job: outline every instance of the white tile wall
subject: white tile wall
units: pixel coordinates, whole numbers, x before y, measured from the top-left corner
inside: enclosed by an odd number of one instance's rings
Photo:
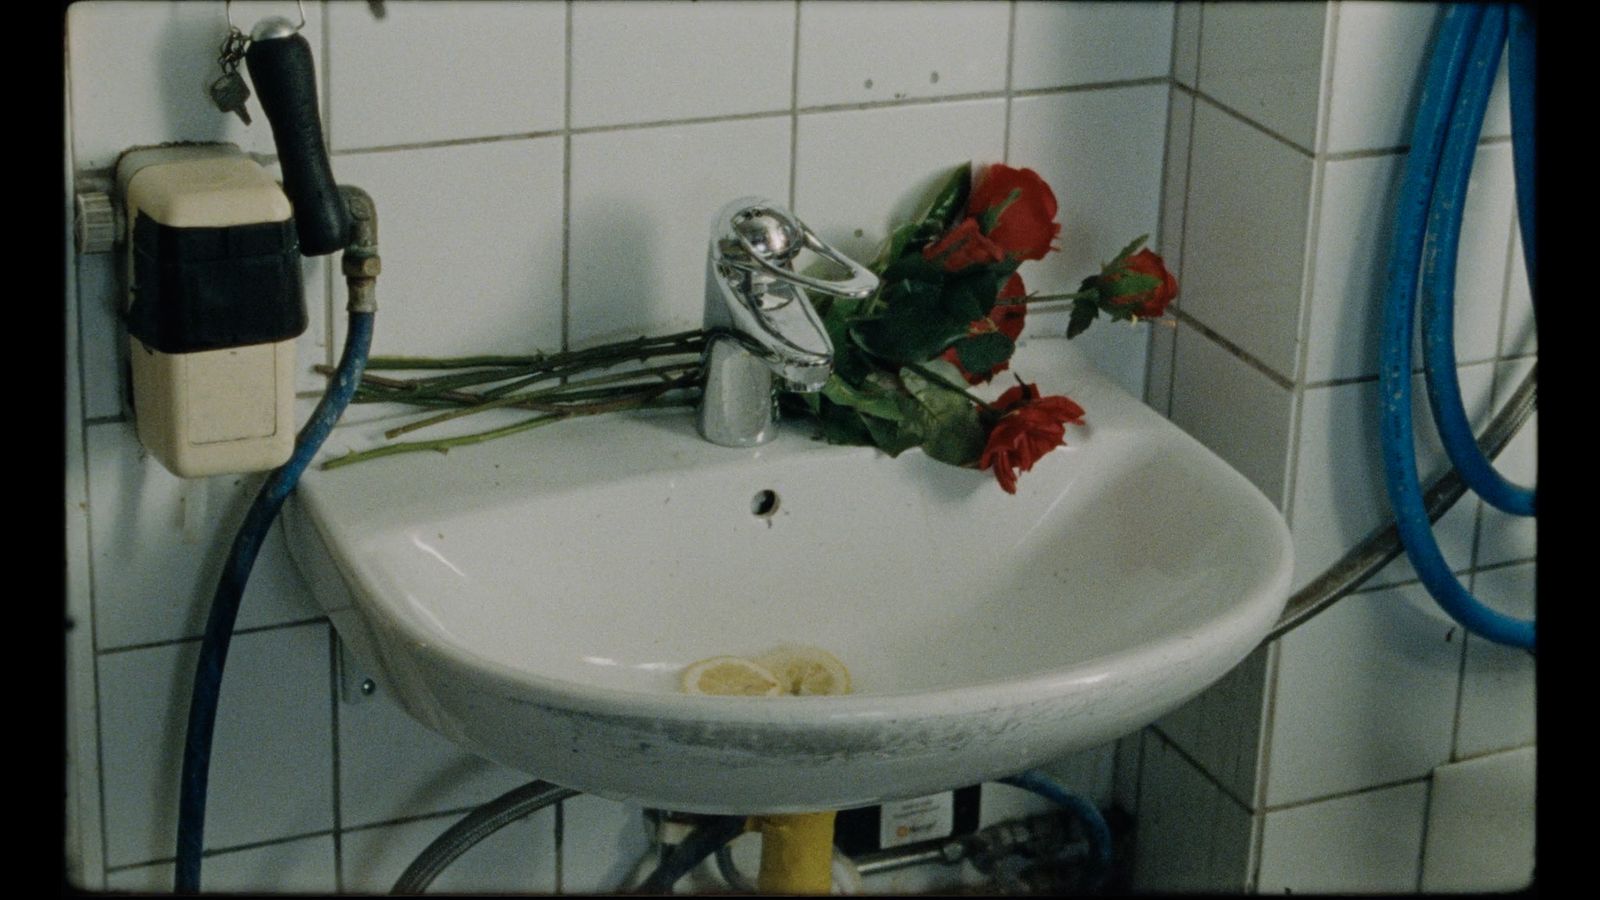
[[[970,161],[977,176],[986,164],[1003,161],[1006,112],[1003,98],[904,107],[802,114],[797,123],[794,211],[823,239],[847,255],[870,262],[893,228],[913,217],[954,167]]]
[[[1151,186],[1161,184],[1166,124],[1166,85],[1147,85],[1023,97],[1012,101],[1009,165],[1035,169],[1051,186],[1058,200],[1061,229],[1057,244],[1062,250],[1043,259],[1024,263],[1019,271],[1030,291],[1045,293],[1074,292],[1083,278],[1094,273],[1132,239],[1143,234],[1158,239],[1160,196]],[[1100,322],[1076,340],[1099,369],[1135,396],[1142,396],[1150,325]],[[1067,331],[1068,306],[1037,308],[1029,310],[1028,333],[1062,335]],[[1103,134],[1117,133],[1117,142],[1104,141]]]
[[[229,141],[255,153],[275,154],[275,146],[257,101],[250,101],[249,109],[254,125],[247,126],[235,116],[219,113],[209,98],[208,87],[221,73],[216,59],[228,29],[228,18],[222,5],[183,3],[84,2],[69,7],[66,20],[69,59],[73,69],[74,160],[79,169],[110,169],[122,151],[134,146],[176,141]],[[232,4],[233,23],[246,32],[262,18],[281,16],[298,22],[297,4],[284,0],[245,0]],[[304,33],[320,73],[323,68],[321,3],[307,2]]]
[[[1295,372],[1312,167],[1309,157],[1203,100],[1196,104],[1186,220],[1182,308],[1274,371],[1291,378]],[[1310,10],[1316,4],[1260,5],[1252,8]],[[1207,8],[1208,22],[1214,8]]]
[[[215,536],[236,530],[261,483],[261,476],[232,475],[180,480],[140,447],[132,423],[111,422],[87,428],[91,541],[95,579],[95,633],[99,650],[180,639],[200,635],[229,545]],[[279,525],[270,530],[242,599],[237,627],[251,628],[315,618],[321,615],[288,557]]]
[[[316,893],[325,891],[334,883],[336,869],[334,839],[329,835],[290,841],[208,856],[203,860],[202,883],[206,892],[273,893],[293,892]],[[107,877],[107,888],[116,891],[168,894],[174,890],[174,865],[167,862],[115,870]]]
[[[1282,510],[1284,504],[1285,477],[1294,394],[1289,390],[1192,327],[1180,323],[1177,329],[1175,355],[1178,375],[1174,380],[1171,397],[1171,419],[1245,476]]]
[[[1441,760],[1449,757],[1463,635],[1418,584],[1405,587],[1351,595],[1281,639],[1274,706],[1270,727],[1265,799],[1268,806],[1278,806],[1426,775]],[[1352,665],[1342,651],[1360,647],[1360,665]]]
[[[330,84],[330,115],[340,126],[330,134],[330,145],[337,150],[559,130],[564,125],[566,6],[561,2],[511,3],[472,0],[447,2],[394,3],[382,20],[375,20],[364,4],[328,3],[328,38],[338,52],[330,54],[326,77]]]
[[[1466,638],[1465,661],[1462,673],[1460,711],[1453,758],[1461,759],[1492,751],[1532,744],[1536,734],[1536,698],[1535,657],[1526,650],[1499,645],[1471,634]],[[1525,564],[1477,572],[1470,586],[1477,600],[1497,611],[1523,619],[1534,617],[1535,565]]]
[[[1134,890],[1141,892],[1178,892],[1241,893],[1246,889],[1255,825],[1249,811],[1232,799],[1160,737],[1147,728],[1144,738],[1144,763],[1140,789],[1138,847],[1132,877]]]
[[[1478,542],[1477,561],[1480,566],[1533,558],[1537,550],[1537,519],[1509,514],[1483,503]],[[1515,484],[1534,487],[1537,483],[1538,415],[1536,410],[1494,461],[1496,469]],[[1532,358],[1524,358],[1497,366],[1496,402],[1501,405],[1518,388],[1533,364]]]
[[[1197,763],[1237,802],[1253,807],[1256,801],[1260,758],[1261,728],[1264,719],[1268,674],[1275,668],[1271,658],[1276,651],[1271,646],[1258,649],[1221,679],[1198,696],[1156,723],[1155,729]]]
[[[380,685],[376,694],[362,702],[339,705],[339,791],[342,826],[353,827],[479,805],[531,780],[531,776],[501,766],[461,750],[455,744],[423,727],[395,704]]]
[[[1314,147],[1321,83],[1318,75],[1322,65],[1328,3],[1271,4],[1224,2],[1204,6],[1198,62],[1198,90],[1307,151]]]
[[[1536,823],[1533,813],[1536,787],[1536,750],[1531,747],[1440,767],[1434,771],[1427,823],[1427,834],[1420,887],[1423,892],[1442,893],[1517,891],[1529,887],[1534,874]]]
[[[837,0],[807,0],[801,4],[798,101],[801,107],[955,95],[1004,90],[1006,81],[1009,10],[1007,5],[973,0],[915,5],[875,0],[842,3]]]
[[[1501,339],[1500,354],[1506,356],[1535,353],[1537,349],[1537,333],[1530,287],[1523,253],[1520,229],[1514,228],[1511,259],[1508,265],[1509,280],[1505,320]]]
[[[562,891],[568,893],[590,893],[615,891],[626,880],[639,860],[651,848],[650,837],[640,806],[613,801],[591,795],[583,795],[562,801],[565,846],[582,849],[564,857],[561,879]]]
[[[1359,2],[1349,0],[1339,4],[1334,42],[1326,151],[1331,153],[1406,146],[1410,143],[1412,122],[1439,13],[1437,3]],[[1384,65],[1372,65],[1373,59],[1383,59]]]
[[[572,126],[578,128],[779,110],[791,107],[795,28],[795,7],[789,2],[723,4],[680,2],[614,2],[603,0],[572,5]]]
[[[1425,782],[1420,781],[1271,812],[1265,816],[1257,890],[1262,894],[1304,893],[1410,893],[1416,891],[1427,793]]]
[[[571,308],[570,341],[579,346],[649,333],[667,333],[700,326],[703,320],[706,244],[712,219],[723,205],[739,196],[756,195],[788,203],[790,163],[790,119],[786,116],[574,135],[572,142],[569,303]]]
[[[555,808],[542,810],[506,826],[466,852],[441,873],[429,888],[430,893],[552,893],[557,890],[554,836]],[[461,819],[459,814],[378,827],[345,831],[341,841],[341,888],[346,893],[387,894],[414,859],[443,832]]]
[[[1174,38],[1171,74],[1178,83],[1192,89],[1196,87],[1198,82],[1200,40],[1202,23],[1205,12],[1205,5],[1194,2],[1179,2],[1174,4]]]
[[[84,399],[79,361],[77,304],[65,303],[64,324],[66,356],[64,403],[64,486],[63,510],[66,589],[64,612],[68,625],[63,643],[65,659],[65,694],[69,707],[88,711],[84,717],[65,717],[64,838],[65,878],[75,887],[96,891],[103,886],[101,875],[104,869],[99,811],[100,781],[96,730],[92,725],[96,705],[95,652],[91,599],[89,521],[84,432]],[[64,237],[68,251],[64,254],[63,275],[69,298],[76,292],[78,264],[70,247],[72,195],[75,177],[69,159],[65,160]],[[71,125],[69,116],[64,120],[64,137],[70,147]]]
[[[1042,260],[1024,263],[1020,271],[1031,290],[1053,293],[1074,292],[1083,278],[1095,272],[1133,238],[1145,233],[1155,240],[1161,208],[1157,186],[1162,179],[1168,87],[1161,85],[1144,85],[1023,97],[1013,100],[1008,164],[1035,169],[1050,184],[1058,200],[1061,229],[1057,244],[1062,250]],[[1104,138],[1115,133],[1115,142]]]
[[[479,9],[390,2],[387,22],[373,22],[363,3],[307,4],[338,178],[378,194],[385,245],[378,352],[450,352],[543,348],[698,321],[705,218],[737,191],[791,197],[808,220],[863,243],[910,197],[960,159],[999,159],[1040,170],[1061,198],[1064,252],[1023,272],[1033,291],[1067,291],[1136,234],[1150,234],[1180,273],[1183,307],[1276,371],[1293,377],[1312,159],[1200,98],[1193,171],[1181,170],[1189,95],[1170,106],[1166,84],[1082,88],[1167,73],[1310,151],[1320,76],[1303,89],[1293,73],[1321,66],[1323,6],[910,3],[876,6],[805,3],[500,3]],[[344,890],[386,890],[412,856],[455,817],[390,823],[491,796],[519,777],[467,759],[382,705],[341,706],[335,741],[327,628],[319,623],[245,633],[234,643],[214,777],[210,847],[292,840],[209,858],[215,886],[333,889],[326,848],[340,806]],[[90,704],[72,708],[104,756],[106,850],[114,887],[161,886],[171,845],[176,753],[195,644],[170,642],[197,633],[227,512],[242,509],[246,488],[217,478],[188,493],[139,455],[127,423],[88,427],[88,503],[101,728]],[[205,97],[226,23],[219,4],[79,3],[66,15],[75,164],[103,170],[129,145],[176,139],[228,139],[270,155],[270,131],[216,114]],[[1141,781],[1147,845],[1166,849],[1140,866],[1146,884],[1239,889],[1250,871],[1252,815],[1156,737]],[[1276,456],[1279,486],[1291,436],[1290,393],[1189,329],[1157,333],[1174,365],[1173,411],[1206,419],[1196,360],[1267,397],[1266,409],[1232,423],[1243,455]],[[637,808],[587,797],[565,805],[564,889],[610,889],[645,846]],[[109,266],[86,260],[77,291],[85,417],[123,416],[122,369]],[[554,890],[554,812],[544,812],[461,860],[440,884],[461,889]],[[246,599],[242,625],[273,626],[318,616],[273,538]],[[342,287],[326,292],[326,263],[306,264],[313,329],[302,343],[302,368],[329,357],[342,339]],[[1101,326],[1081,340],[1116,379],[1140,392],[1150,331]],[[1526,289],[1513,275],[1502,352],[1525,347]],[[288,0],[234,6],[235,22],[297,12]],[[1262,45],[1257,28],[1275,17],[1305,22]],[[1195,194],[1159,203],[1164,164],[1170,185],[1190,181]],[[1004,92],[1010,66],[1010,123],[1002,97],[948,101],[954,95]],[[875,104],[871,109],[796,113],[814,104]],[[460,144],[369,153],[350,150],[438,141]],[[884,172],[854,189],[841,186],[870,163]],[[729,117],[737,119],[640,129],[634,124]],[[1267,60],[1276,80],[1245,70]],[[1172,235],[1189,228],[1184,260]],[[618,268],[618,245],[638,252]],[[1248,284],[1228,274],[1254,265]],[[321,389],[302,371],[301,389]]]
[[[1158,403],[1170,368],[1170,416],[1251,475],[1251,460],[1277,460],[1295,542],[1297,587],[1389,517],[1374,415],[1378,312],[1392,207],[1420,71],[1438,12],[1437,4],[1343,2],[1336,4],[1179,4],[1175,12],[1173,80],[1195,88],[1192,144],[1169,132],[1164,228],[1182,227],[1179,308],[1221,339],[1185,324],[1152,366],[1149,396]],[[1350,597],[1279,642],[1278,668],[1242,669],[1158,726],[1198,768],[1190,782],[1222,782],[1233,793],[1257,777],[1255,891],[1415,891],[1419,883],[1428,775],[1452,759],[1533,742],[1532,658],[1467,636],[1437,609],[1403,557]],[[1535,359],[1531,304],[1514,231],[1505,75],[1502,63],[1473,172],[1457,280],[1458,371],[1470,416],[1479,428],[1510,391]],[[1434,527],[1446,557],[1462,579],[1509,609],[1528,609],[1532,599],[1533,522],[1503,515],[1469,496]],[[1417,377],[1413,383],[1423,479],[1442,471],[1443,459]],[[1144,872],[1207,856],[1165,839],[1154,850],[1141,834],[1137,864]],[[1530,430],[1507,450],[1498,466],[1517,481],[1533,482],[1534,440]],[[1257,377],[1259,397],[1240,391],[1250,379],[1218,379],[1218,372],[1253,372],[1223,347],[1232,344],[1283,378]],[[1148,751],[1144,754],[1141,833],[1149,826],[1152,777],[1171,765]],[[1225,706],[1222,698],[1266,695],[1270,708],[1263,724]],[[1212,799],[1199,790],[1173,807],[1199,823],[1214,815]],[[1294,401],[1292,415],[1273,412],[1262,384]],[[1532,796],[1515,800],[1512,820],[1532,816]],[[1176,88],[1172,119],[1186,115]]]
[[[1393,519],[1386,491],[1379,434],[1377,382],[1365,381],[1305,390],[1303,400],[1291,522],[1296,558],[1294,586],[1304,585],[1377,527]],[[1448,463],[1431,417],[1422,376],[1412,378],[1413,421],[1420,478],[1424,485],[1443,472]],[[1476,498],[1468,495],[1435,526],[1435,535],[1446,560],[1457,572],[1470,568]],[[1492,364],[1463,366],[1457,371],[1470,421],[1480,430],[1488,420]],[[1401,557],[1376,576],[1384,584],[1415,577],[1408,561]]]
[[[1190,156],[1190,141],[1196,100],[1190,93],[1174,89],[1170,94],[1162,194],[1160,233],[1152,237],[1153,246],[1162,256],[1168,267],[1180,280],[1180,293],[1175,303],[1182,305],[1183,262],[1182,251]]]
[[[1016,38],[1011,87],[1021,90],[1167,76],[1171,63],[1174,14],[1174,3],[1136,2],[1083,2],[1079,3],[1024,3],[1016,5]]]
[[[1327,162],[1318,219],[1318,243],[1314,266],[1305,378],[1310,383],[1378,374],[1384,301],[1387,293],[1388,259],[1393,238],[1392,221],[1405,158],[1402,153]],[[1513,203],[1509,144],[1483,145],[1477,154],[1464,208],[1454,295],[1455,351],[1459,364],[1496,357],[1506,267],[1504,249]],[[1421,339],[1414,341],[1413,362],[1421,368]]]
[[[231,644],[213,741],[205,833],[207,848],[223,848],[328,830],[333,826],[333,774],[328,627],[323,623],[235,635]],[[172,857],[177,824],[178,778],[198,642],[184,642],[107,654],[99,658],[100,719],[108,868]]]
[[[373,354],[454,356],[472,353],[521,353],[558,348],[561,342],[562,142],[558,136],[362,154],[336,155],[332,162],[339,179],[366,188],[378,207],[383,273],[377,288],[381,319],[374,329]],[[343,284],[337,289],[335,335],[341,347],[345,329]]]

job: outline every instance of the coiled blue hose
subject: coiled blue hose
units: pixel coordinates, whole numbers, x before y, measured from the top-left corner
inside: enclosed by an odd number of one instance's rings
[[[1419,264],[1429,285],[1424,340],[1432,405],[1448,452],[1466,482],[1498,508],[1532,515],[1533,493],[1506,483],[1483,457],[1466,421],[1455,378],[1452,317],[1449,311],[1462,202],[1485,106],[1506,29],[1505,8],[1455,4],[1448,6],[1436,40],[1418,108],[1397,213],[1384,308],[1379,388],[1382,400],[1381,429],[1386,487],[1406,552],[1419,577],[1446,613],[1471,632],[1498,643],[1532,649],[1535,642],[1534,622],[1508,616],[1486,607],[1459,583],[1440,551],[1425,512],[1413,440],[1411,402],[1411,349]]]
[[[290,460],[269,474],[252,504],[232,544],[212,602],[198,660],[189,709],[180,787],[175,890],[181,893],[199,892],[210,755],[222,676],[237,614],[246,584],[268,530],[302,474],[350,402],[361,379],[372,338],[374,313],[352,311],[341,360],[329,387],[298,436]]]
[[[1110,872],[1112,864],[1112,841],[1109,827],[1096,805],[1085,798],[1067,791],[1059,784],[1038,770],[1029,770],[1020,774],[1000,779],[1000,783],[1027,790],[1052,801],[1063,807],[1075,816],[1083,827],[1089,844],[1091,868],[1089,888],[1097,887]]]
[[[1499,474],[1478,446],[1461,398],[1454,345],[1454,301],[1455,277],[1466,196],[1477,143],[1506,34],[1506,11],[1499,7],[1486,8],[1465,71],[1450,123],[1433,193],[1423,251],[1423,348],[1430,405],[1447,454],[1469,487],[1496,508],[1515,515],[1534,515],[1534,491],[1513,484]]]

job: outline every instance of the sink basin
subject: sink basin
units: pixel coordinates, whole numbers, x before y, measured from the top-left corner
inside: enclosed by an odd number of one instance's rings
[[[826,446],[796,422],[776,442],[748,450],[713,446],[696,435],[691,412],[663,410],[580,419],[448,453],[406,454],[307,474],[283,513],[291,554],[354,656],[413,717],[472,752],[561,785],[647,806],[693,812],[757,814],[846,808],[999,778],[1129,733],[1179,705],[1238,664],[1274,624],[1287,598],[1293,557],[1283,517],[1250,483],[1185,433],[1096,373],[1074,345],[1056,338],[1021,344],[1012,366],[1048,393],[1068,393],[1087,410],[1086,427],[1068,427],[1068,446],[1046,455],[1008,496],[989,473],[943,466],[913,451],[894,460],[870,448]],[[845,696],[756,698],[683,695],[679,671],[708,655],[757,655],[783,643],[821,646],[848,665],[856,690]],[[389,421],[341,425],[324,453],[368,445]]]

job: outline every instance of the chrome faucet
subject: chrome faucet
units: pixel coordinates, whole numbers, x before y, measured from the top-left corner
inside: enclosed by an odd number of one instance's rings
[[[706,379],[696,421],[701,435],[715,444],[736,447],[757,446],[775,437],[777,391],[812,392],[821,391],[832,371],[834,345],[803,289],[849,298],[865,297],[878,287],[878,277],[826,244],[782,206],[759,197],[743,197],[724,206],[713,221],[708,255],[704,323],[709,335],[702,361]],[[799,274],[793,268],[795,257],[806,247],[850,271],[843,281],[830,281]]]

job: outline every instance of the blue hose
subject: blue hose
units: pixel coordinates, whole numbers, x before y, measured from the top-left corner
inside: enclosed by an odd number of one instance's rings
[[[1535,182],[1534,176],[1535,156],[1533,143],[1536,125],[1534,26],[1525,8],[1515,4],[1510,11],[1508,74],[1513,155],[1518,215],[1525,265],[1530,287],[1535,285],[1536,263],[1536,222],[1534,208]],[[1533,293],[1536,319],[1539,292],[1535,289]]]
[[[268,475],[235,537],[212,601],[198,660],[189,709],[180,788],[175,891],[192,894],[199,891],[209,764],[222,676],[240,602],[259,550],[279,510],[352,398],[361,379],[372,338],[374,313],[352,311],[342,358],[329,387],[298,436],[291,459]]]
[[[1097,887],[1110,872],[1112,864],[1112,841],[1109,827],[1099,809],[1090,800],[1067,791],[1059,784],[1037,770],[1028,770],[1018,775],[999,779],[1000,783],[1030,791],[1062,806],[1075,816],[1083,828],[1089,844],[1091,865],[1089,888]]]
[[[1461,110],[1475,110],[1480,125],[1494,66],[1475,78],[1468,76],[1481,27],[1489,32],[1484,41],[1499,42],[1495,32],[1504,33],[1504,10],[1496,9],[1485,26],[1486,9],[1472,4],[1449,5],[1437,37],[1420,100],[1399,202],[1385,297],[1379,387],[1382,400],[1381,432],[1386,488],[1406,552],[1419,577],[1446,613],[1473,633],[1499,643],[1533,649],[1535,633],[1533,621],[1506,616],[1483,605],[1458,582],[1439,549],[1423,504],[1412,429],[1411,390],[1411,350],[1419,265],[1424,262],[1424,234],[1428,234],[1426,260],[1429,284],[1440,285],[1441,257],[1448,257],[1453,274],[1454,244],[1459,232],[1460,199],[1448,183],[1437,203],[1434,197],[1436,175],[1445,164],[1446,136],[1452,133],[1452,111],[1460,100]],[[1478,129],[1465,122],[1454,130],[1453,159],[1445,173],[1463,192],[1471,161],[1458,158],[1474,151]],[[1452,460],[1468,457],[1464,447],[1448,447],[1463,440],[1459,433],[1443,433]],[[1446,326],[1442,338],[1449,339],[1450,315],[1430,316],[1432,330]],[[1448,306],[1448,285],[1434,303]],[[1437,332],[1424,339],[1425,346],[1442,340]],[[1478,453],[1469,427],[1465,440]],[[1454,387],[1453,359],[1447,388]],[[1453,215],[1456,227],[1447,227]]]
[[[1423,346],[1429,401],[1444,447],[1466,484],[1492,506],[1515,515],[1534,516],[1534,491],[1513,484],[1498,473],[1477,444],[1462,401],[1456,365],[1453,318],[1455,278],[1465,202],[1478,139],[1506,33],[1506,13],[1502,7],[1488,7],[1483,14],[1482,23],[1473,46],[1450,124],[1431,202],[1423,253]]]

